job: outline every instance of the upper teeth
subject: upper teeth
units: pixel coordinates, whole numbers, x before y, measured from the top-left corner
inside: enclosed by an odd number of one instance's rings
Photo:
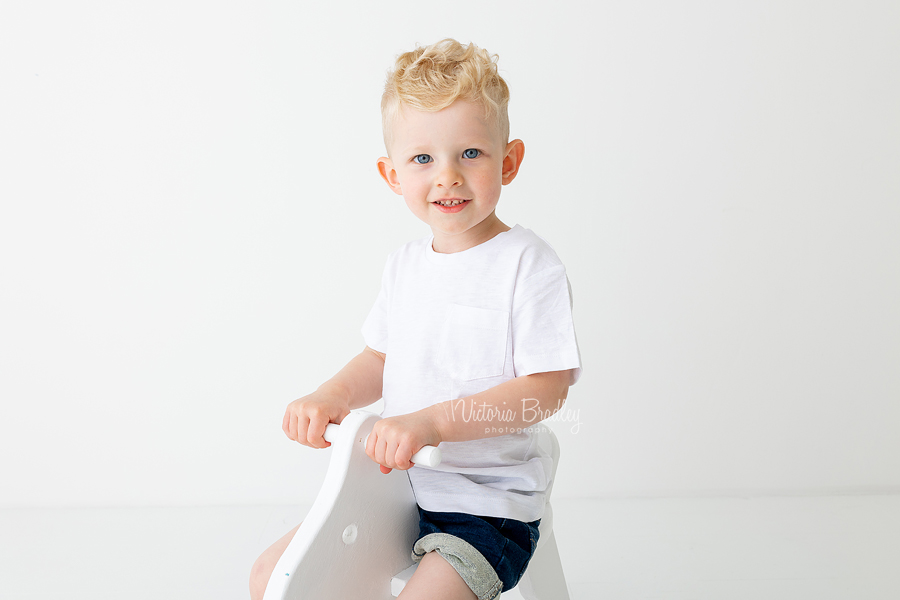
[[[444,206],[455,206],[465,201],[463,200],[453,200],[449,201],[438,201],[436,202]]]

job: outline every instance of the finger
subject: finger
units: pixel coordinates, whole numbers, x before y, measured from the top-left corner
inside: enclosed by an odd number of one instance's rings
[[[331,444],[324,440],[324,432],[329,422],[327,418],[319,416],[310,419],[307,431],[307,440],[312,447],[319,448],[324,448],[329,446]]]
[[[379,437],[376,442],[374,453],[375,457],[375,461],[382,465],[386,466],[386,456],[387,444],[385,440]]]
[[[412,467],[411,458],[413,453],[408,451],[408,447],[402,446],[398,446],[398,447],[395,459],[396,468],[403,470],[407,470]]]
[[[399,459],[402,456],[399,444],[400,443],[392,442],[388,444],[386,455],[386,461],[385,466],[392,468],[402,469],[401,463]]]
[[[290,432],[291,412],[289,407],[285,412],[283,419],[282,428],[283,432],[285,433],[287,437],[291,438]]]
[[[375,460],[381,465],[389,468],[388,459],[389,455],[388,450],[389,450],[388,437],[381,435],[379,435],[376,440],[375,449]]]
[[[375,440],[376,436],[375,436],[374,432],[368,435],[365,442],[366,444],[365,451],[368,457],[374,461],[374,448]]]
[[[402,455],[398,453],[398,457],[397,461],[398,467],[403,470],[408,470],[413,466],[410,460],[412,455],[411,453],[403,452]]]
[[[289,438],[295,441],[298,441],[298,415],[292,411],[289,423]]]
[[[293,412],[293,417],[291,425],[292,438],[299,443],[306,445],[306,430],[309,424],[308,417],[302,407],[297,407]]]
[[[379,465],[380,469],[383,474],[388,474],[393,470],[389,468],[382,465]]]
[[[306,434],[309,427],[309,419],[304,413],[300,413],[296,415],[293,427],[294,427],[294,433],[296,441],[304,445],[309,445]]]

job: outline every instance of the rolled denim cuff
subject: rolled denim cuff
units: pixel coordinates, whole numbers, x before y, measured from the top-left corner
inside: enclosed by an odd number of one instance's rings
[[[503,585],[494,569],[484,556],[473,546],[461,538],[443,533],[433,533],[425,536],[416,541],[412,553],[412,559],[418,563],[429,551],[436,551],[455,569],[479,600],[494,600],[500,596]]]

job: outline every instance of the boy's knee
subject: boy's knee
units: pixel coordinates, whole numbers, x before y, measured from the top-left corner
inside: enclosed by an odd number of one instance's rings
[[[250,591],[252,600],[261,600],[264,594],[269,579],[276,563],[268,555],[268,553],[263,553],[254,563],[251,569],[250,578]]]
[[[267,585],[273,571],[278,561],[290,543],[300,526],[300,524],[283,537],[273,544],[260,555],[252,566],[250,576],[250,584],[251,600],[262,600]]]

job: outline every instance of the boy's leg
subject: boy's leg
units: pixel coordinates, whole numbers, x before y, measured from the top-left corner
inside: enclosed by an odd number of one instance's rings
[[[422,558],[415,572],[400,594],[397,600],[477,600],[476,596],[457,572],[442,556],[434,551],[430,551]]]
[[[250,590],[251,600],[262,600],[269,579],[278,561],[290,543],[300,526],[300,524],[273,544],[261,554],[252,567],[250,581]]]

